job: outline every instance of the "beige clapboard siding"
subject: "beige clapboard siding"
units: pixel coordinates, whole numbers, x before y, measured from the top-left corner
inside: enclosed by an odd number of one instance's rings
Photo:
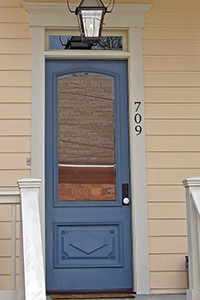
[[[30,103],[22,103],[24,104],[18,103],[8,103],[10,104],[5,103],[1,103],[0,106],[1,107],[0,114],[0,118],[1,120],[12,119],[10,120],[19,119],[26,119],[30,120]]]
[[[191,69],[190,65],[194,71],[196,68],[193,69],[194,61],[194,60],[198,62],[199,58],[199,41],[186,41],[178,40],[180,41],[174,40],[171,41],[167,40],[168,41],[162,40],[144,40],[143,44],[144,48],[144,62],[146,61],[146,57],[153,56],[157,56],[155,57],[150,57],[153,59],[157,60],[157,64],[154,65],[156,66],[150,70],[157,70],[158,62],[159,60],[161,64],[162,67],[162,61],[165,60],[169,61],[169,67],[172,67],[168,70],[172,70],[174,69],[173,65],[173,61],[177,67],[182,69],[183,67],[188,68],[190,71]],[[192,60],[189,62],[189,66],[186,66],[186,62]],[[184,62],[182,66],[180,66],[180,61]],[[187,57],[189,54],[191,57]],[[144,69],[146,70],[145,66],[144,64]],[[168,56],[172,56],[172,57],[168,57]],[[160,70],[164,70],[166,69],[162,69]],[[196,55],[197,57],[194,56]]]
[[[30,39],[18,39],[14,37],[15,38],[9,39],[0,39],[0,55],[3,54],[5,55],[10,54],[15,54],[13,55],[19,54],[23,54],[25,55],[30,54],[31,50],[29,49],[31,48]]]
[[[152,289],[160,289],[160,285],[166,290],[171,288],[171,286],[176,286],[176,289],[183,289],[187,287],[187,277],[185,272],[152,272],[151,275],[151,283]]]
[[[31,63],[30,61],[31,59],[30,55],[22,55],[18,54],[12,55],[14,54],[6,55],[8,54],[2,55],[4,54],[0,55],[0,71],[7,70],[13,71],[26,70],[30,71]]]
[[[198,177],[200,173],[200,168],[198,169],[190,169],[192,168],[184,169],[174,169],[170,168],[172,169],[148,169],[147,172],[148,184],[151,185],[166,185],[170,186],[175,185],[182,185],[182,181],[183,179],[188,177],[188,172],[190,175],[190,177]]]
[[[10,275],[11,271],[11,258],[9,257],[4,258],[6,257],[2,258],[0,258],[0,267],[1,265],[0,271],[0,275]],[[19,257],[17,257],[16,262],[16,273],[19,274]]]
[[[199,116],[200,108],[200,103],[198,104],[192,104],[188,103],[187,105],[186,103],[179,105],[181,104],[158,103],[154,104],[150,104],[146,103],[145,108],[145,110],[146,120],[153,119],[153,120],[158,119],[164,119],[166,120],[171,119],[175,119],[175,120],[179,119],[181,120],[188,119],[192,120],[196,119],[200,120],[200,114]],[[200,82],[200,77],[199,79],[199,84]]]
[[[0,103],[17,103],[30,102],[30,87],[1,87],[0,85]]]
[[[30,157],[30,31],[28,23],[28,16],[22,8],[20,0],[0,0],[0,146],[0,190],[17,189],[17,181],[19,178],[30,177],[30,168],[26,164],[26,157]],[[10,276],[11,234],[11,205],[1,205],[0,210],[0,263],[1,267],[0,274],[0,289],[10,289]],[[19,222],[20,210],[18,204],[17,209],[17,251],[16,255],[19,256]],[[17,275],[19,272],[19,260],[17,257]]]
[[[6,0],[0,0],[0,8],[5,7],[12,7],[10,8],[17,7],[21,7],[21,0],[8,0],[10,1]]]
[[[20,39],[26,39],[30,38],[30,33],[29,24],[24,24],[18,23],[14,24],[6,23],[1,23],[0,30],[0,38],[9,39],[15,38],[15,39],[19,38]]]
[[[196,72],[166,72],[146,71],[144,77],[144,81],[145,87],[173,87],[178,87],[182,86],[187,87],[194,87],[199,86],[200,82],[200,73]]]
[[[29,136],[30,134],[30,119],[22,120],[21,119],[9,120],[0,119],[0,136]]]
[[[10,71],[4,70],[6,71],[0,71],[0,86],[4,87],[5,86],[17,86],[15,87],[20,86],[24,87],[29,86],[30,88],[30,71]]]
[[[11,223],[9,222],[5,222],[7,221],[3,222],[2,220],[0,228],[0,238],[3,239],[11,239]],[[20,223],[19,220],[16,224],[16,238],[18,238],[19,240],[20,234]]]
[[[200,27],[196,26],[177,26],[173,25],[175,26],[154,25],[150,26],[151,25],[148,25],[144,27],[143,36],[145,40],[151,40],[149,39],[160,40],[188,40],[190,41],[195,40],[199,40],[200,38]]]
[[[1,7],[0,12],[0,17],[1,23],[24,23],[28,24],[29,20],[28,14],[23,10],[19,7]],[[9,2],[8,0],[7,2]]]
[[[198,168],[198,166],[197,162],[200,162],[200,154],[199,152],[195,153],[179,153],[175,152],[171,153],[164,153],[156,152],[158,153],[150,152],[148,153],[147,154],[147,168],[150,169],[156,168],[161,169],[167,169],[171,168],[182,169],[194,169]]]
[[[184,202],[185,200],[185,192],[182,186],[183,185],[170,186],[170,189],[168,185],[148,185],[147,188],[148,198],[148,202]]]
[[[10,257],[11,255],[11,240],[0,240],[0,256],[3,257]],[[16,240],[16,255],[19,256],[19,242],[20,244],[19,240]]]
[[[187,121],[183,121],[184,120],[182,119],[176,120],[178,119],[169,119],[167,120],[163,118],[164,119],[146,119],[146,135],[169,135],[177,135],[181,136],[183,135],[194,136],[198,136],[200,132],[200,119],[189,119],[189,121],[186,116],[185,120],[187,119]]]
[[[30,166],[27,166],[26,162],[26,158],[31,155],[29,154],[31,153],[2,153],[0,156],[0,170],[19,170],[23,168],[24,169],[30,169]]]
[[[146,139],[146,146],[148,153],[149,151],[158,152],[199,152],[200,138],[200,136],[169,136],[163,136],[161,135],[157,136],[151,135],[153,136],[147,136]]]
[[[11,205],[3,204],[1,204],[0,207],[1,208],[0,213],[0,222],[6,223],[4,222],[10,222],[11,218]],[[20,218],[20,209],[19,205],[16,205],[16,221],[19,222]]]
[[[176,237],[172,236],[174,237],[150,237],[149,240],[149,248],[150,254],[176,254],[183,254],[187,253],[187,237]]]
[[[165,25],[200,25],[200,11],[182,11],[164,10],[166,11],[158,10],[150,10],[150,12],[149,13],[145,15],[145,24],[147,25],[149,24],[154,25],[152,24],[158,25],[156,24]]]
[[[13,136],[7,136],[5,137],[0,137],[0,142],[1,146],[0,149],[0,153],[21,153],[30,152],[30,137],[26,137],[18,136],[19,137]]]
[[[172,219],[169,221],[168,219],[164,219],[162,216],[162,219],[159,219],[153,218],[149,220],[149,236],[185,236],[187,235],[186,220],[184,219]],[[158,218],[157,214],[156,217]]]
[[[156,272],[165,270],[166,271],[185,271],[185,256],[182,254],[174,254],[168,255],[162,254],[164,255],[150,255],[150,264],[151,270]]]
[[[185,269],[185,257],[187,253],[185,191],[181,182],[185,178],[191,176],[199,176],[200,168],[198,163],[200,156],[199,118],[200,104],[200,48],[199,44],[200,20],[200,6],[198,1],[194,0],[188,5],[187,1],[158,1],[154,0],[152,10],[145,15],[145,27],[143,32],[145,103],[146,131],[147,159],[147,166],[149,225],[150,265],[151,293],[173,293],[184,292],[188,284]]]
[[[177,220],[186,218],[186,210],[185,203],[166,203],[162,202],[164,203],[149,203],[148,206],[149,215],[149,219],[153,219],[153,220],[157,219],[162,220],[168,220],[166,219],[172,220],[173,218],[173,220],[177,219]]]
[[[200,86],[196,86],[192,88],[190,87],[145,87],[144,93],[145,97],[145,103],[150,103],[148,102],[155,103],[163,102],[172,103],[177,103],[175,102],[182,103],[199,103],[200,99]]]

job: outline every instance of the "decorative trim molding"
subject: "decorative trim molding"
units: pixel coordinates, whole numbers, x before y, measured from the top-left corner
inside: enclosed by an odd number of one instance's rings
[[[54,22],[54,26],[66,26],[71,28],[73,27],[77,27],[77,21],[75,15],[69,12],[67,7],[65,3],[34,3],[22,2],[23,7],[30,15],[30,26],[52,26],[52,22]],[[105,24],[104,28],[117,28],[126,29],[132,27],[144,27],[144,22],[143,17],[146,12],[153,6],[149,4],[116,4],[112,13],[113,14],[105,15]],[[77,4],[72,5],[72,9],[78,6],[78,2]],[[59,18],[56,17],[59,15]]]
[[[125,30],[128,34],[128,51],[123,51],[116,53],[116,51],[94,51],[91,55],[91,51],[45,51],[45,31],[49,29],[64,30],[71,31],[69,30],[77,29],[76,16],[70,13],[64,3],[30,3],[26,2],[22,4],[25,10],[30,14],[31,38],[31,74],[32,78],[31,85],[31,158],[32,162],[31,171],[32,178],[42,178],[40,193],[40,199],[39,203],[42,228],[43,246],[43,250],[45,254],[45,145],[45,58],[68,59],[125,59],[128,61],[129,93],[130,160],[132,209],[133,255],[133,281],[134,291],[138,294],[150,294],[149,263],[148,228],[147,187],[145,154],[146,154],[145,138],[144,117],[142,121],[143,130],[140,136],[136,136],[134,129],[134,102],[141,102],[141,114],[144,116],[144,94],[143,71],[142,38],[142,29],[144,25],[144,14],[153,6],[148,4],[119,4],[115,6],[113,13],[108,15],[105,19],[105,30]]]
[[[188,188],[186,187],[200,187],[200,177],[192,177],[188,178],[182,181],[182,182],[184,186],[184,187]]]

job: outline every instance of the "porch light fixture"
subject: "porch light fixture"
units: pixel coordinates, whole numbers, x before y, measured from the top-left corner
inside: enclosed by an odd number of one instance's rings
[[[111,13],[114,7],[115,1],[116,0],[109,0],[109,2],[108,6],[105,6],[101,0],[81,0],[80,4],[79,5],[74,11],[70,9],[69,0],[67,0],[67,6],[70,12],[75,14],[77,16],[78,24],[81,36],[83,41],[97,42],[99,39],[101,35],[104,17],[105,13]]]

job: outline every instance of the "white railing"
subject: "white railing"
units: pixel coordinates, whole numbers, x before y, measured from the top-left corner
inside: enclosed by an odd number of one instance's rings
[[[0,290],[0,300],[46,300],[44,269],[42,245],[40,222],[38,196],[41,181],[38,179],[22,179],[18,181],[19,191],[0,191],[0,211],[2,204],[11,206],[11,284],[9,290]],[[20,205],[21,215],[20,259],[20,281],[18,291],[16,288],[16,205]]]
[[[196,177],[194,178],[189,178],[184,180],[183,183],[186,189],[186,196],[187,218],[188,240],[188,249],[189,267],[188,272],[189,270],[189,288],[187,291],[187,300],[200,300],[200,177]]]
[[[11,214],[11,265],[10,264],[11,273],[10,290],[6,291],[0,291],[0,299],[11,299],[16,298],[16,247],[16,208],[20,203],[20,192],[18,191],[0,191],[0,212],[1,210],[1,205],[6,205],[10,206]]]

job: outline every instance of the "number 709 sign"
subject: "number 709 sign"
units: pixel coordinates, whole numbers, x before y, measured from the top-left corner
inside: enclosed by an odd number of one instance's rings
[[[135,107],[134,116],[134,120],[135,126],[134,128],[136,135],[140,135],[142,132],[142,125],[141,127],[142,117],[140,111],[141,102],[134,102]]]

